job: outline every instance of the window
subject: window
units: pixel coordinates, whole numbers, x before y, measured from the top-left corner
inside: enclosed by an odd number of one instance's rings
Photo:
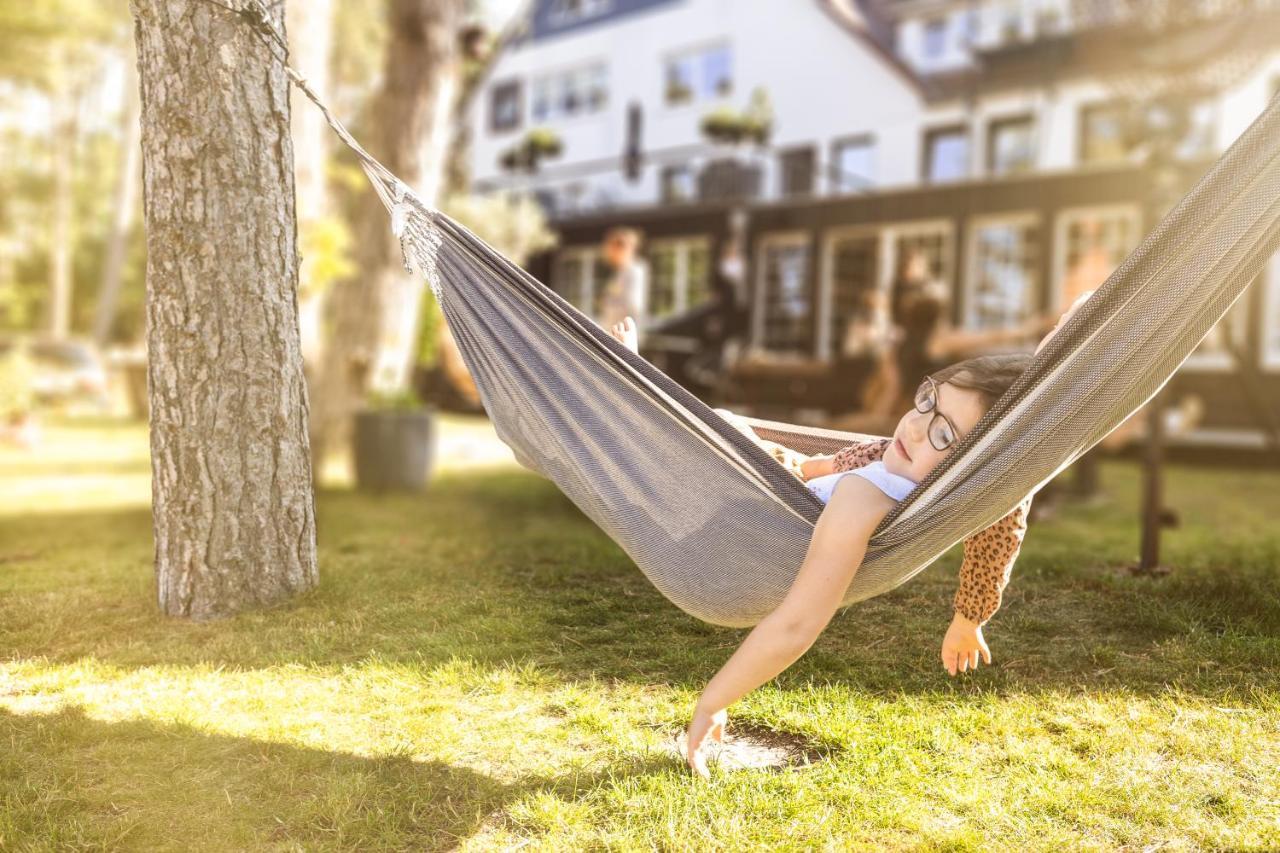
[[[964,179],[968,174],[968,135],[965,127],[952,127],[929,130],[925,134],[923,178],[926,182],[940,182]]]
[[[835,192],[859,192],[874,186],[875,162],[875,145],[874,138],[870,136],[860,136],[836,141],[833,145],[830,185]]]
[[[881,239],[879,234],[866,229],[838,232],[832,236],[828,247],[829,271],[828,293],[824,295],[822,317],[819,329],[819,356],[829,358],[833,355],[855,356],[862,353],[848,350],[845,345],[852,326],[871,323],[875,314],[873,303],[880,291],[879,280]]]
[[[687,165],[664,166],[661,173],[661,200],[665,203],[676,203],[693,201],[696,197],[696,182],[693,169]]]
[[[1032,118],[1028,116],[993,121],[989,126],[988,141],[988,173],[994,176],[1017,174],[1031,171],[1035,164],[1035,149],[1034,126]]]
[[[598,250],[593,247],[566,248],[557,254],[553,270],[553,289],[587,316],[594,316],[596,292],[603,283],[607,274],[606,265]]]
[[[966,303],[966,325],[973,330],[1008,328],[1027,322],[1039,309],[1038,300],[1039,229],[1035,216],[1030,214],[976,222],[971,232],[971,264]]]
[[[978,42],[981,32],[981,12],[977,9],[970,9],[965,13],[964,20],[963,41],[966,46],[972,46]]]
[[[779,155],[780,193],[783,197],[805,195],[813,193],[816,153],[814,146],[803,146],[782,151]]]
[[[558,26],[566,25],[590,18],[607,12],[611,5],[611,0],[553,0],[548,17],[549,23]]]
[[[1186,159],[1196,159],[1210,157],[1214,151],[1216,130],[1219,123],[1218,104],[1210,99],[1195,104],[1189,109],[1187,130],[1176,151],[1178,157]]]
[[[496,133],[513,130],[520,126],[521,116],[521,81],[515,80],[495,84],[491,90],[490,113],[490,131]]]
[[[665,66],[665,100],[668,105],[675,106],[696,101],[721,97],[730,94],[733,88],[731,50],[726,44],[713,47],[683,52],[668,59]]]
[[[1140,211],[1133,206],[1067,210],[1059,215],[1055,243],[1057,253],[1055,275],[1058,312],[1064,311],[1078,296],[1101,285],[1137,245],[1140,238]]]
[[[1140,210],[1135,206],[1113,206],[1088,209],[1066,210],[1059,214],[1054,245],[1055,256],[1053,277],[1054,285],[1051,314],[1063,313],[1082,293],[1099,288],[1137,245],[1142,235]]]
[[[709,277],[710,242],[705,238],[682,238],[666,240],[656,240],[651,243],[648,252],[650,271],[649,317],[655,319],[680,314],[705,302],[710,292]]]
[[[533,87],[532,120],[537,122],[574,117],[600,111],[608,104],[607,66],[601,63],[546,75],[534,80]]]
[[[825,269],[819,297],[818,354],[825,359],[838,352],[850,356],[858,354],[879,313],[887,323],[892,313],[893,272],[910,253],[920,253],[925,257],[928,277],[952,287],[953,225],[947,220],[912,222],[886,226],[878,230],[872,227],[856,226],[833,230],[826,244]]]
[[[938,18],[926,22],[924,26],[923,43],[923,55],[925,59],[934,60],[944,57],[947,47],[948,23],[945,18]]]
[[[759,281],[757,286],[753,336],[754,346],[770,351],[808,354],[812,349],[812,318],[813,306],[809,283],[810,255],[808,237],[804,234],[774,235],[762,238],[759,251]]]
[[[1086,105],[1080,109],[1080,128],[1078,139],[1080,164],[1099,164],[1124,162],[1129,158],[1130,148],[1127,141],[1126,124],[1127,106],[1119,103]]]

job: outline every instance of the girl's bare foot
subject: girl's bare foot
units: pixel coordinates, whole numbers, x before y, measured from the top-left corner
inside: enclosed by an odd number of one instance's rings
[[[628,315],[623,321],[615,324],[609,330],[611,335],[634,353],[638,353],[638,333],[634,319]]]

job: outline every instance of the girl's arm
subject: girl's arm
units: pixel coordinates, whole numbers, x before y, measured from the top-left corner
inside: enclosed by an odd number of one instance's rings
[[[752,630],[735,653],[706,686],[698,702],[688,734],[687,757],[691,767],[706,776],[705,758],[699,753],[702,742],[710,732],[718,740],[723,732],[724,711],[728,706],[786,669],[812,645],[839,607],[845,593],[864,556],[868,539],[895,502],[864,478],[847,475],[836,484],[831,500],[819,518],[802,566],[783,601]]]

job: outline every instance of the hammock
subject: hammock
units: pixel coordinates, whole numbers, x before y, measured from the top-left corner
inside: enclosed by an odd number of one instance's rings
[[[409,268],[426,275],[498,434],[522,464],[548,477],[630,556],[662,594],[695,618],[725,626],[752,626],[779,604],[799,570],[822,505],[795,477],[719,415],[458,222],[421,202],[414,193],[359,146],[292,69],[290,75],[354,152],[390,213]],[[916,575],[961,540],[997,521],[1098,442],[1157,393],[1280,247],[1280,104],[1276,99],[1033,360],[1029,368],[956,448],[878,527],[842,603],[846,605],[887,592]],[[867,436],[752,420],[761,436],[804,452],[829,452]]]

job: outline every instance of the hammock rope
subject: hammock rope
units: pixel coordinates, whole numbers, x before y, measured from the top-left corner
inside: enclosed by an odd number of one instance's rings
[[[497,432],[522,464],[545,475],[626,551],[657,588],[680,608],[703,621],[730,626],[752,626],[780,603],[800,567],[822,505],[794,476],[712,409],[625,347],[561,297],[446,214],[428,206],[357,143],[299,74],[277,56],[293,81],[354,153],[389,213],[408,268],[427,277]],[[965,538],[1001,519],[1150,400],[1223,316],[1280,247],[1280,101],[1279,95],[1045,346],[1026,371],[949,455],[880,524],[842,603],[846,605],[887,592],[909,580]],[[829,452],[867,436],[754,420],[762,436],[805,452]]]

